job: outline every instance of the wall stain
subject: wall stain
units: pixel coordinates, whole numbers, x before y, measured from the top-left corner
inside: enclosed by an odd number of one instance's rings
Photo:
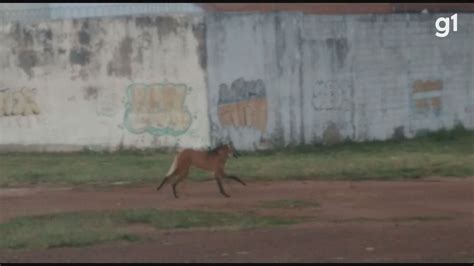
[[[28,75],[29,79],[33,78],[34,74],[32,68],[36,66],[38,62],[38,59],[36,53],[32,50],[27,50],[25,51],[21,51],[18,55],[18,67],[19,67]]]
[[[38,38],[43,45],[43,52],[46,53],[42,55],[43,60],[42,61],[44,62],[40,62],[40,64],[44,64],[46,60],[47,61],[51,62],[54,56],[53,44],[52,39],[52,33],[51,29],[46,29],[48,30],[40,30],[39,32],[39,36]]]
[[[139,17],[135,18],[135,25],[138,27],[149,27],[154,26],[153,20],[149,17]]]
[[[140,44],[137,49],[137,57],[134,59],[137,61],[141,64],[143,64],[144,58],[144,50],[149,50],[152,44],[152,37],[150,33],[149,32],[145,32],[141,34],[140,34],[137,39],[138,44]]]
[[[84,88],[84,99],[87,100],[95,100],[99,97],[98,96],[99,89],[95,87],[89,86]]]
[[[48,29],[44,31],[44,32],[46,39],[51,40],[52,40],[52,33],[51,29]]]
[[[339,69],[343,67],[348,53],[349,47],[348,40],[345,38],[330,38],[326,39],[326,44],[330,50],[331,52],[331,62],[337,62],[337,66]]]
[[[335,123],[331,121],[332,122],[329,122],[326,128],[323,133],[323,143],[328,145],[332,145],[341,142],[342,139],[339,129]]]
[[[79,42],[80,44],[85,45],[89,45],[90,41],[90,37],[89,33],[85,32],[87,31],[82,30],[81,31],[80,30],[78,34]]]
[[[401,126],[394,128],[394,131],[392,135],[392,139],[397,140],[401,140],[405,138],[404,127],[405,126]]]
[[[16,23],[11,29],[9,36],[17,43],[12,45],[11,49],[12,53],[17,56],[17,66],[23,70],[27,74],[29,79],[31,79],[35,76],[32,68],[38,65],[39,61],[38,55],[36,53],[33,48],[34,40],[32,32],[28,29],[21,26],[20,23]],[[48,35],[46,31],[46,36]]]
[[[158,37],[161,43],[162,39],[171,33],[177,34],[177,29],[179,26],[179,22],[176,18],[160,16],[155,19],[156,27],[157,27]]]
[[[107,67],[108,75],[111,76],[126,76],[130,77],[132,72],[131,66],[132,44],[132,38],[126,37],[121,41],[119,46],[116,50],[114,54],[114,58],[108,63]]]
[[[69,58],[71,64],[78,64],[83,66],[89,63],[90,62],[90,58],[91,52],[84,48],[75,48],[70,51]]]
[[[285,54],[286,44],[286,39],[284,35],[284,29],[282,29],[282,23],[281,19],[278,15],[276,16],[275,17],[275,30],[277,37],[275,41],[275,46],[276,53],[278,56],[276,58],[277,63],[276,65],[278,72],[279,76],[282,76],[284,73],[284,68],[282,60],[282,56]]]
[[[206,70],[207,64],[207,59],[206,38],[206,26],[204,23],[200,23],[200,24],[192,26],[192,31],[194,35],[194,36],[198,42],[197,51],[198,56],[200,65],[203,70]]]
[[[13,32],[10,32],[10,34],[15,41],[17,42],[19,48],[20,47],[29,47],[33,45],[33,37],[30,31],[24,28],[19,24],[21,23],[16,23],[14,28],[13,26]]]

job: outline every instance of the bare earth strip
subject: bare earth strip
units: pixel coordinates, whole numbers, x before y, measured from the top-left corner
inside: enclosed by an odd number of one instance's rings
[[[67,188],[37,187],[8,189],[0,189],[0,222],[19,216],[83,210],[103,210],[137,208],[180,209],[194,209],[235,212],[253,211],[258,214],[291,217],[308,217],[311,221],[291,226],[234,231],[216,230],[182,230],[158,231],[151,228],[133,228],[139,233],[147,236],[148,240],[134,243],[110,243],[81,248],[59,248],[44,250],[0,250],[0,262],[410,262],[474,262],[474,178],[432,178],[415,181],[306,181],[250,182],[244,187],[237,183],[226,182],[225,187],[231,198],[225,198],[220,195],[215,182],[188,182],[179,189],[180,199],[174,199],[169,185],[156,193],[156,184],[129,187],[121,186],[98,188]],[[261,203],[287,199],[314,202],[319,206],[307,206],[288,208],[266,208]]]

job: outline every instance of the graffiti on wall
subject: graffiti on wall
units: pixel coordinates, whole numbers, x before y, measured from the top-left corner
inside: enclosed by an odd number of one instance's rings
[[[246,81],[242,78],[239,78],[231,83],[230,89],[227,84],[221,84],[219,88],[218,115],[221,126],[236,127],[251,127],[259,130],[262,134],[266,132],[267,122],[267,109],[266,90],[264,82],[260,79],[256,80]]]
[[[40,110],[35,98],[34,89],[21,88],[23,89],[11,90],[13,89],[0,90],[0,116],[23,116],[36,115],[40,113]]]
[[[437,116],[441,113],[442,102],[441,97],[441,91],[443,87],[443,84],[441,80],[437,80],[433,81],[429,80],[426,81],[418,80],[413,83],[412,104],[415,114],[429,114],[431,113]]]
[[[189,92],[190,88],[183,84],[161,83],[147,85],[145,84],[133,84],[128,87],[126,93],[127,96],[126,109],[124,117],[124,125],[131,133],[139,134],[147,132],[153,135],[167,135],[176,136],[184,134],[190,127],[192,122],[192,118],[191,114],[185,105],[186,96]]]
[[[316,82],[316,85],[313,91],[312,99],[311,103],[315,111],[332,110],[350,110],[351,102],[351,97],[350,93],[348,89],[350,85],[350,80],[321,80]]]

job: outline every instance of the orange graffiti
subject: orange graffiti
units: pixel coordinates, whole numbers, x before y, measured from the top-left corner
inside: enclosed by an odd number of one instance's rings
[[[253,100],[243,101],[235,103],[221,104],[219,105],[218,112],[219,119],[222,125],[226,126],[243,127],[253,127],[259,129],[263,134],[266,130],[267,124],[267,103],[266,99],[255,99]]]
[[[438,91],[442,89],[443,85],[441,80],[432,81],[428,80],[426,81],[416,80],[413,86],[413,92],[421,92],[434,91]]]

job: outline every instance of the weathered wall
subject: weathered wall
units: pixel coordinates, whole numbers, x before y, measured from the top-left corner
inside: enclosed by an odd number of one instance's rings
[[[474,4],[470,3],[441,3],[436,3],[197,3],[206,10],[213,12],[301,12],[315,14],[322,14],[326,15],[333,14],[369,14],[380,13],[411,12],[418,13],[425,9],[431,12],[474,12]]]
[[[359,141],[368,140],[381,140],[402,136],[411,137],[419,130],[449,128],[459,121],[469,128],[473,128],[473,83],[474,35],[472,30],[474,23],[472,14],[458,14],[458,32],[451,32],[447,38],[436,38],[434,22],[439,17],[453,14],[415,14],[326,16],[281,13],[277,14],[219,14],[207,17],[208,77],[211,130],[211,137],[214,142],[230,139],[240,148],[247,149],[316,142],[333,143],[348,139]]]
[[[129,148],[202,147],[224,140],[232,140],[236,147],[243,150],[278,147],[294,144],[333,143],[349,139],[357,141],[386,139],[403,136],[411,137],[421,130],[451,128],[458,121],[468,128],[474,128],[474,72],[472,64],[474,55],[474,15],[467,13],[458,13],[458,30],[445,38],[436,37],[434,23],[438,17],[453,14],[414,14],[325,16],[296,13],[235,14],[219,13],[202,16],[186,15],[97,19],[61,20],[29,24],[0,24],[0,150],[77,150],[85,147],[103,149]]]
[[[205,70],[205,34],[202,16],[182,16],[65,20],[43,22],[34,24],[5,24],[0,26],[0,144],[2,150],[77,150],[85,147],[103,149],[116,149],[122,147],[148,148],[182,146],[197,147],[205,146],[209,143]]]

